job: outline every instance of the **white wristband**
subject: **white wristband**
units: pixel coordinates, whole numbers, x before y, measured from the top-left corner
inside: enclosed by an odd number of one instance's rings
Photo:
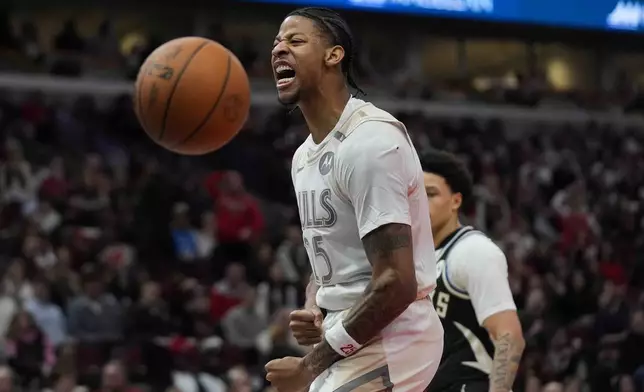
[[[348,357],[358,351],[362,346],[352,338],[344,328],[342,321],[339,321],[325,333],[325,339],[330,346],[340,355],[344,357]]]

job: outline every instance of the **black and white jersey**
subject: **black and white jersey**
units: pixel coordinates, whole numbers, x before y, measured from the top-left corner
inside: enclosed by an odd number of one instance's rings
[[[488,333],[481,325],[489,316],[502,311],[516,309],[509,285],[507,274],[507,261],[502,251],[484,233],[467,226],[458,229],[444,240],[436,249],[437,267],[437,285],[432,294],[433,302],[444,328],[444,351],[438,371],[427,390],[429,392],[460,391],[463,385],[479,382],[486,383],[491,370],[494,348]]]

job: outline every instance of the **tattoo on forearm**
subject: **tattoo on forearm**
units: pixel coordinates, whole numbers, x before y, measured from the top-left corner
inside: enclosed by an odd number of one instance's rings
[[[354,305],[344,321],[345,329],[358,343],[363,344],[374,338],[377,334],[403,312],[409,304],[408,297],[397,291],[401,289],[408,289],[408,282],[401,282],[396,270],[388,267],[401,262],[397,258],[408,258],[413,264],[413,256],[411,234],[411,229],[408,225],[396,224],[389,224],[375,230],[363,238],[363,243],[368,259],[374,268],[374,277],[366,289],[360,301]],[[401,254],[404,250],[408,254]]]
[[[373,231],[362,240],[368,258],[373,267],[374,276],[364,292],[362,297],[350,310],[344,321],[345,330],[360,344],[364,345],[374,338],[409,306],[411,296],[416,294],[416,285],[409,282],[401,282],[399,267],[401,260],[412,263],[410,266],[404,266],[409,274],[415,279],[411,234],[411,229],[408,225],[396,224],[389,224]],[[325,342],[321,342],[304,360],[308,367],[318,374],[342,358]],[[397,268],[389,268],[395,264]]]
[[[311,352],[304,357],[304,366],[311,370],[316,376],[322,373],[334,363],[343,358],[323,339]]]
[[[490,376],[491,391],[498,392],[507,392],[511,390],[520,362],[524,347],[523,343],[518,343],[510,333],[506,333],[494,340],[495,352],[493,362],[493,367]]]

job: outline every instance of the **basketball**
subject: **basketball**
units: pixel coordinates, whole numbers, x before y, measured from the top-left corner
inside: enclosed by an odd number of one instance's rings
[[[187,155],[201,155],[217,150],[230,141],[242,128],[247,118],[250,105],[250,86],[247,74],[238,58],[219,43],[201,37],[184,37],[167,42],[152,52],[140,68],[135,86],[134,106],[136,114],[141,125],[150,138],[163,147],[177,153]]]

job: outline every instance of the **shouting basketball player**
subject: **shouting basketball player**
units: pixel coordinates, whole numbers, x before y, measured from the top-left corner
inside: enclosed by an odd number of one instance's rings
[[[297,105],[303,114],[311,134],[295,153],[292,168],[292,178],[297,196],[304,239],[313,272],[307,293],[308,308],[293,313],[290,326],[300,343],[316,345],[303,359],[290,357],[271,361],[266,366],[267,378],[278,391],[334,391],[423,391],[435,373],[442,353],[443,335],[441,323],[428,297],[435,284],[436,273],[428,206],[424,193],[422,168],[419,159],[403,125],[388,113],[350,95],[348,85],[357,89],[350,70],[354,58],[352,37],[346,22],[330,9],[304,8],[292,12],[283,22],[273,44],[272,61],[279,99],[283,104]]]
[[[507,392],[511,390],[524,346],[522,331],[508,282],[506,258],[501,250],[485,235],[469,226],[462,226],[459,221],[459,210],[463,203],[471,197],[472,189],[471,177],[464,166],[454,155],[440,151],[431,151],[422,158],[426,194],[430,205],[431,224],[438,262],[437,285],[432,297],[445,331],[445,345],[441,363],[436,376],[428,388],[428,392]]]

